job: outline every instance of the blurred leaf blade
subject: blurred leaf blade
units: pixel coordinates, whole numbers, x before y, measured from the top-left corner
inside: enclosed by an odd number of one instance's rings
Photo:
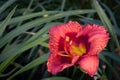
[[[96,11],[92,10],[75,10],[71,11],[68,11],[59,13],[55,15],[44,18],[37,19],[22,25],[23,26],[19,27],[11,32],[10,31],[7,35],[6,33],[6,36],[1,39],[0,40],[0,48],[6,44],[6,43],[10,41],[15,37],[29,29],[30,29],[34,27],[42,24],[49,21],[61,18],[67,16],[73,15],[84,14],[89,13],[93,13]]]
[[[31,14],[20,16],[12,18],[10,22],[8,23],[11,24],[12,24],[23,21],[33,18],[41,16],[45,17],[44,16],[44,15],[48,15],[49,17],[50,14],[54,14],[60,12],[58,11],[43,11],[41,12],[31,13]]]
[[[120,64],[120,56],[116,54],[109,52],[101,52],[104,56],[108,56],[109,57]]]
[[[10,22],[11,18],[13,15],[15,11],[16,7],[8,14],[8,15],[5,19],[0,25],[0,35],[1,37],[8,23]]]
[[[14,61],[17,57],[18,56],[20,55],[15,55],[17,56],[12,56],[7,59],[2,63],[0,65],[0,73],[1,73]]]
[[[0,7],[0,14],[4,11],[17,0],[8,0],[7,2]]]
[[[22,45],[23,46],[22,51],[20,51],[20,52],[22,52],[28,49],[31,48],[31,47],[29,47],[29,46],[32,46],[32,47],[38,44],[42,45],[42,46],[49,47],[47,46],[47,43],[44,42],[41,42],[42,41],[42,38],[41,39],[36,39],[40,37],[40,35],[42,36],[42,35],[47,29],[49,29],[50,27],[54,25],[60,24],[60,22],[53,22],[53,23],[50,23],[46,25],[25,43],[25,45]],[[4,67],[1,67],[1,69],[0,70],[2,70],[3,71],[3,68],[5,69],[5,67],[7,67],[9,64],[15,60],[15,55],[14,54],[18,54],[19,52],[16,51],[19,51],[18,49],[20,49],[22,47],[18,45],[18,48],[17,45],[13,45],[13,48],[12,49],[15,49],[15,51],[13,52],[10,51],[11,49],[8,51],[8,53],[3,52],[3,54],[0,55],[1,58],[0,58],[0,62],[1,60],[3,61],[3,60],[7,59],[6,61],[3,62],[3,64],[0,65]],[[10,58],[10,56],[14,58],[10,60],[8,60]],[[14,56],[9,55],[10,53],[14,53],[12,55],[14,55]],[[45,40],[49,38],[46,36]],[[5,62],[8,62],[8,63],[4,64]],[[14,48],[16,46],[16,48]],[[12,46],[10,47],[11,48]],[[37,42],[35,43],[35,42]],[[28,46],[28,45],[30,45]],[[43,37],[44,38],[44,37]],[[32,43],[33,43],[33,44]],[[16,53],[17,52],[17,53]],[[4,57],[3,57],[4,56]],[[8,57],[9,57],[9,58]],[[8,58],[8,59],[7,58]]]
[[[105,9],[109,15],[112,22],[113,22],[114,26],[113,27],[118,35],[120,35],[120,29],[115,19],[115,18],[114,14],[108,6],[104,3],[100,2],[101,5],[104,9],[105,7]]]
[[[52,22],[47,24],[33,36],[25,43],[30,43],[31,42],[37,38],[44,33],[47,33],[49,28],[56,25],[60,24],[60,22]]]
[[[96,10],[101,20],[110,33],[111,35],[111,39],[112,39],[119,50],[120,52],[120,45],[116,35],[113,27],[109,19],[101,7],[97,1],[98,0],[92,0],[92,2],[94,6],[94,7]]]
[[[66,77],[51,77],[49,78],[41,79],[44,80],[72,80]]]
[[[37,40],[36,40],[30,43],[26,44],[21,44],[17,46],[15,46],[17,47],[13,49],[16,49],[11,51],[12,52],[9,51],[5,53],[0,54],[0,62],[1,62],[12,56],[15,56],[22,53],[23,52],[33,47],[34,46],[35,46],[43,42],[48,39],[48,36],[44,36],[44,37],[40,39],[39,37]],[[13,54],[10,54],[11,53]]]
[[[117,71],[116,72],[116,68],[115,70],[113,66],[112,68],[112,66],[106,59],[102,54],[99,54],[100,59],[108,65],[113,73],[114,73],[117,79],[118,80],[120,80],[120,77]]]
[[[48,56],[50,54],[44,54],[44,55],[34,60],[22,68],[18,71],[8,78],[8,80],[10,80],[17,75],[22,73],[35,67],[45,62],[46,60],[47,62]]]

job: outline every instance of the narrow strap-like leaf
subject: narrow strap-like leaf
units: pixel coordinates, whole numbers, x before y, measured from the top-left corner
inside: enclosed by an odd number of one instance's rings
[[[34,60],[19,70],[7,79],[8,80],[10,80],[17,75],[22,73],[35,67],[45,62],[46,60],[47,62],[48,56],[50,54],[44,54],[44,55]]]
[[[0,25],[0,37],[1,37],[6,27],[10,21],[12,16],[13,16],[13,15],[15,11],[16,7],[8,14],[8,15],[5,19]]]

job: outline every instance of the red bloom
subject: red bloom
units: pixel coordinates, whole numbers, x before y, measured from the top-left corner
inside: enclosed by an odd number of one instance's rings
[[[98,69],[99,61],[98,55],[102,49],[103,50],[105,48],[107,44],[109,39],[109,35],[103,26],[99,26],[94,24],[92,25],[89,24],[83,27],[83,26],[76,22],[74,22],[70,21],[69,23],[65,24],[58,25],[51,28],[50,28],[49,32],[50,38],[49,44],[50,50],[50,55],[47,63],[48,71],[52,73],[53,74],[55,74],[61,71],[66,68],[71,66],[78,65],[87,73],[91,76],[93,76],[97,70]]]

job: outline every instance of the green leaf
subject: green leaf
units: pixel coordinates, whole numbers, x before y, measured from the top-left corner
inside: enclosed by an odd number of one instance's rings
[[[0,65],[0,73],[2,73],[9,65],[10,64],[20,55],[15,55],[17,56],[12,56],[7,59],[2,63]]]
[[[18,49],[20,49],[20,45],[12,44],[12,45],[6,45],[5,49],[2,51],[2,53],[0,54],[0,60],[2,63],[0,64],[0,73],[2,73],[15,59],[20,56],[20,54],[12,55],[12,51],[14,53],[18,51]],[[6,53],[8,53],[7,55]],[[9,55],[10,57],[8,57]],[[3,60],[2,59],[3,59]],[[1,60],[2,60],[2,61]],[[4,61],[3,60],[4,60]],[[2,61],[3,61],[3,62]]]
[[[48,48],[48,43],[44,42],[43,42],[41,43],[40,44],[40,45],[45,47]]]
[[[9,63],[12,63],[20,54],[26,50],[27,50],[35,46],[36,45],[41,44],[45,45],[42,43],[44,43],[45,40],[48,39],[48,36],[44,36],[40,38],[39,37],[41,33],[37,33],[39,34],[36,39],[32,40],[32,42],[30,43],[26,43],[22,44],[24,43],[17,45],[19,44],[15,45],[17,44],[13,44],[7,47],[7,52],[6,50],[1,53],[0,56],[0,62],[5,61],[1,64],[0,68],[1,67],[0,71],[1,70],[0,72],[4,71],[5,68],[11,64]],[[48,28],[50,26],[49,24]],[[45,46],[46,45],[47,45],[46,43]]]
[[[60,22],[53,22],[46,24],[43,28],[39,30],[36,34],[29,39],[26,43],[30,43],[34,40],[41,36],[42,34],[47,33],[49,28],[56,25],[60,24]]]
[[[62,0],[61,9],[61,11],[63,11],[65,6],[66,0]]]
[[[108,65],[113,73],[114,73],[117,79],[118,80],[120,80],[120,77],[116,70],[116,68],[115,70],[112,66],[106,59],[102,54],[99,54],[100,59]]]
[[[6,44],[6,43],[10,41],[15,37],[22,33],[23,33],[29,29],[33,28],[34,27],[38,26],[49,21],[55,20],[63,17],[68,16],[81,14],[92,13],[96,11],[93,10],[71,10],[73,11],[69,11],[61,12],[59,13],[48,17],[42,18],[37,19],[24,24],[22,26],[18,27],[12,31],[7,34],[6,33],[6,37],[5,35],[1,40],[0,38],[0,48]]]
[[[5,53],[1,53],[0,56],[0,62],[1,62],[12,56],[16,56],[16,55],[20,54],[25,51],[41,43],[48,39],[48,36],[43,36],[42,38],[38,38],[38,39],[33,41],[33,42],[27,44],[23,43],[23,44],[16,45],[16,47],[12,48]]]
[[[64,77],[52,77],[43,79],[41,80],[71,80],[71,79]]]
[[[33,47],[34,46],[35,46],[43,42],[48,39],[48,38],[47,34],[46,36],[41,37],[43,38],[38,38],[38,39],[33,41],[33,42],[25,44],[19,51],[18,49],[18,53],[20,53]],[[17,54],[17,53],[16,52],[16,54]]]
[[[120,64],[120,56],[114,53],[108,52],[102,51],[104,52],[100,52],[105,56],[108,56],[109,57]]]
[[[114,41],[115,44],[119,50],[120,52],[120,47],[119,42],[115,33],[113,26],[110,21],[110,20],[107,16],[104,11],[101,7],[97,1],[98,0],[92,0],[92,3],[98,14],[104,25],[108,30],[110,32],[112,41]]]
[[[17,75],[21,74],[22,73],[35,67],[45,62],[46,60],[47,62],[48,56],[50,54],[44,54],[44,55],[34,60],[19,70],[7,79],[8,80],[10,80]]]
[[[8,0],[7,2],[0,7],[0,14],[13,4],[16,0]]]
[[[58,11],[41,11],[43,12],[38,12],[25,15],[12,18],[10,22],[8,23],[11,24],[18,23],[19,22],[27,20],[33,18],[43,16],[44,18],[44,15],[48,15],[49,17],[50,14],[54,14],[60,12]]]
[[[0,25],[0,37],[1,37],[6,27],[10,21],[12,16],[13,16],[13,15],[15,11],[16,7],[8,14],[8,16],[4,19],[6,20],[2,21],[2,23]]]
[[[7,50],[1,52],[0,57],[0,63],[4,60],[8,59],[9,57],[7,56],[12,56],[13,54],[14,53],[18,51],[18,50],[22,47],[20,46],[24,44],[12,44],[8,46],[7,49]]]

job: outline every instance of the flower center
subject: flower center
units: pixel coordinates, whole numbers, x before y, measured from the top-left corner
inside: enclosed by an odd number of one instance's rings
[[[76,54],[81,56],[86,53],[86,46],[84,42],[83,44],[83,42],[79,44],[75,43],[75,41],[71,40],[70,39],[68,36],[66,36],[65,41],[65,45],[64,49],[67,54]]]
[[[82,55],[86,53],[86,47],[84,43],[80,43],[80,45],[78,46],[73,44],[72,46],[71,44],[71,49],[70,49],[72,53],[79,54],[77,55]]]

